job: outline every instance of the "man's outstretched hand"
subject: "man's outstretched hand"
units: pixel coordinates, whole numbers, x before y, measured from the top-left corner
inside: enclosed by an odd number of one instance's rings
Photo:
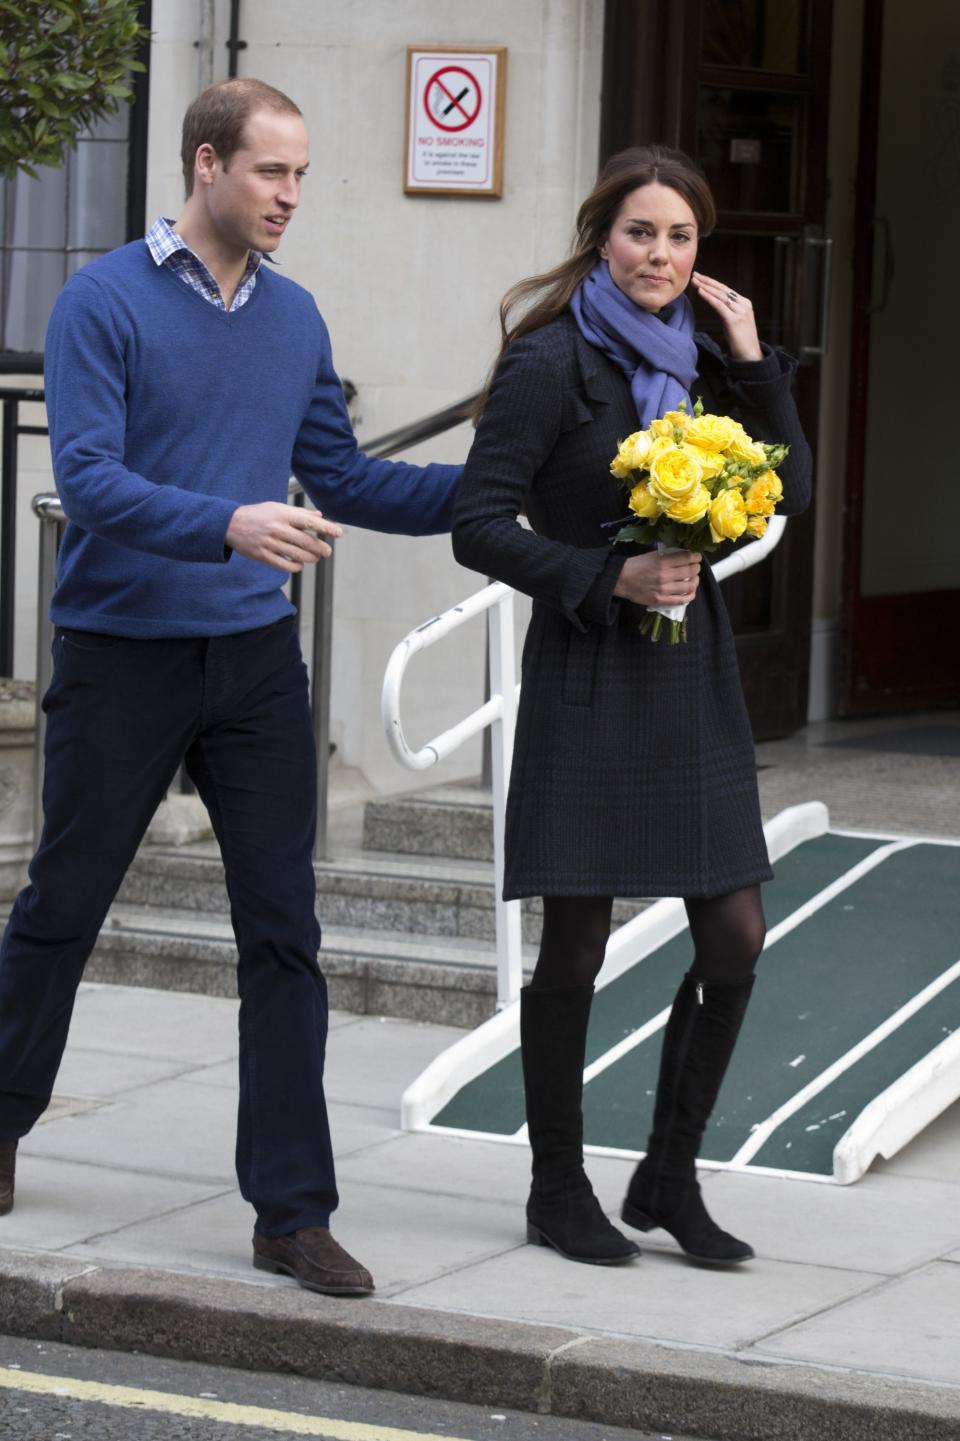
[[[226,545],[239,554],[270,565],[286,573],[299,573],[303,568],[331,555],[333,549],[320,535],[329,536],[331,540],[343,535],[341,527],[323,517],[320,512],[296,507],[278,502],[264,502],[241,506],[234,512],[225,537]]]

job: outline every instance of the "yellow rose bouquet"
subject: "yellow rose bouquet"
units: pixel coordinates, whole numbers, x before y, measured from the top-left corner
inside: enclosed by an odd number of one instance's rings
[[[681,549],[702,553],[715,550],[722,542],[761,537],[784,491],[776,471],[790,447],[755,442],[738,422],[726,416],[705,413],[699,399],[691,415],[683,404],[621,442],[609,470],[628,487],[630,517],[615,534],[614,541],[657,545],[661,551]],[[664,619],[669,622],[668,639],[671,643],[687,640],[685,606],[649,607],[639,630],[656,642],[661,637]]]

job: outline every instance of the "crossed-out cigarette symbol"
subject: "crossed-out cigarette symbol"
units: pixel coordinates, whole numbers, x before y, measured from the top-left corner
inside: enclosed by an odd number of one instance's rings
[[[434,73],[425,87],[424,98],[425,109],[431,121],[442,129],[452,131],[463,130],[477,119],[481,105],[481,93],[474,76],[460,66],[446,66]]]

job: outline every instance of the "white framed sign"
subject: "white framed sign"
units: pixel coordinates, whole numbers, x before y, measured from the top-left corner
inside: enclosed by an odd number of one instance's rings
[[[407,194],[500,196],[502,192],[503,132],[507,47],[483,49],[471,47],[407,47],[407,84],[404,189]]]

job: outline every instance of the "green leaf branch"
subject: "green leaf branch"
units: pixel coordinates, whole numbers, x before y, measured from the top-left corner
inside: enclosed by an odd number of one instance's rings
[[[145,68],[136,56],[150,32],[140,25],[138,0],[27,0],[0,0],[0,176],[11,180],[20,170],[36,179],[36,166],[59,166],[80,135],[132,98],[131,75]]]

